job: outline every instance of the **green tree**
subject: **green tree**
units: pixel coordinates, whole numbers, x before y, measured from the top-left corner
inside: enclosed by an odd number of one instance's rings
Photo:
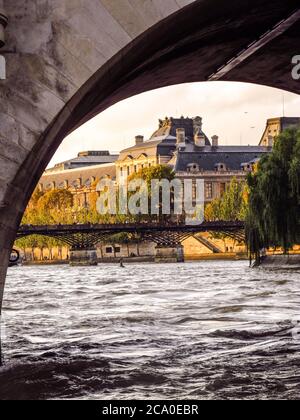
[[[136,173],[132,174],[128,179],[128,181],[130,181],[134,179],[140,179],[140,178],[144,179],[147,183],[148,189],[151,190],[151,181],[154,179],[161,180],[166,179],[170,181],[172,181],[175,177],[175,173],[171,167],[167,165],[155,165],[157,166],[153,166],[146,168],[141,169]]]
[[[206,206],[205,211],[205,221],[233,221],[237,220],[241,221],[245,220],[248,210],[248,188],[245,182],[240,182],[235,178],[233,178],[230,183],[222,197],[214,200]],[[226,249],[226,240],[228,239],[228,235],[221,233],[211,232],[211,239],[219,239],[224,242],[224,246]],[[230,237],[231,241],[233,238],[235,244],[235,239],[232,237]]]
[[[250,191],[249,210],[247,217],[247,234],[250,251],[258,257],[261,248],[276,247],[281,247],[286,253],[294,245],[300,242],[300,130],[294,129],[287,129],[276,140],[273,152],[269,155],[262,158],[258,166],[257,172],[249,176],[248,183]]]
[[[230,183],[222,197],[214,200],[206,206],[205,213],[205,217],[206,221],[226,221],[245,220],[247,214],[248,202],[248,190],[247,186],[244,182],[240,182],[235,178],[233,178]]]
[[[133,174],[128,178],[128,182],[129,182],[135,179],[142,179],[146,182],[148,190],[148,205],[149,211],[148,215],[142,215],[135,217],[131,221],[148,221],[152,222],[157,221],[162,222],[166,222],[170,219],[170,215],[162,215],[162,204],[160,198],[159,211],[159,216],[151,215],[151,187],[153,179],[158,181],[165,180],[171,181],[175,179],[175,173],[171,167],[166,165],[157,165],[146,168],[144,168]],[[172,193],[171,196],[172,199]]]

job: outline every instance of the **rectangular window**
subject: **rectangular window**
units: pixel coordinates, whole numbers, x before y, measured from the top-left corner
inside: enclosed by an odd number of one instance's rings
[[[222,197],[226,191],[226,183],[220,183],[220,196]]]
[[[193,180],[192,193],[192,197],[193,201],[196,201],[197,195],[197,187],[195,182]]]
[[[121,252],[121,248],[119,247],[115,247],[115,253],[120,253]]]
[[[213,186],[212,182],[207,182],[205,185],[205,195],[206,199],[212,199],[213,197]]]
[[[108,254],[112,254],[113,252],[113,251],[112,247],[106,247],[106,253]]]

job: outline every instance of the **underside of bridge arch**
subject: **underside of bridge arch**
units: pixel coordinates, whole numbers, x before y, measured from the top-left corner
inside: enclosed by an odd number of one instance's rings
[[[7,79],[0,82],[0,137],[1,141],[0,164],[0,298],[1,302],[9,253],[24,210],[32,192],[41,175],[65,136],[97,114],[121,100],[149,90],[180,83],[219,80],[256,83],[300,93],[300,82],[292,79],[292,57],[300,53],[300,9],[298,0],[126,0],[119,2],[108,0],[55,0],[51,2],[32,0],[3,0],[9,20],[6,30],[7,44],[0,52],[7,60]]]

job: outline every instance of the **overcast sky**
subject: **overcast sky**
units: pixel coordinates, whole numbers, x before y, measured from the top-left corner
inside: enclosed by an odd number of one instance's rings
[[[220,138],[220,144],[227,145],[253,145],[258,144],[268,118],[282,116],[285,108],[285,116],[300,116],[300,96],[275,89],[250,84],[222,82],[211,82],[207,83],[196,83],[173,86],[152,91],[130,98],[115,105],[93,119],[67,137],[61,145],[50,165],[75,157],[82,150],[108,150],[117,152],[134,144],[134,137],[139,134],[144,135],[148,139],[158,126],[158,118],[162,119],[166,116],[171,117],[187,116],[192,117],[199,115],[203,118],[203,129],[209,138],[216,133]]]

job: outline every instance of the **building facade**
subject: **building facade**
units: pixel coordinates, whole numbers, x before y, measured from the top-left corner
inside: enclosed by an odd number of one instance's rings
[[[140,171],[141,169],[161,164],[168,165],[173,169],[177,178],[182,179],[191,179],[196,183],[196,179],[203,179],[205,184],[205,202],[208,203],[222,195],[233,177],[242,182],[262,156],[271,152],[276,137],[286,128],[300,126],[300,118],[274,118],[267,121],[266,128],[258,146],[222,146],[217,135],[209,139],[203,130],[203,122],[201,117],[189,118],[167,118],[160,120],[158,128],[147,141],[140,135],[136,136],[134,145],[121,151],[120,154],[111,154],[107,151],[96,151],[82,152],[75,158],[59,164],[45,172],[39,183],[38,188],[42,191],[54,189],[68,189],[74,195],[76,206],[89,207],[89,194],[96,191],[96,182],[106,177],[114,181],[117,185],[129,176]]]
[[[261,157],[271,152],[276,137],[286,128],[300,125],[300,118],[278,118],[268,120],[265,131],[258,146],[222,146],[217,135],[209,139],[203,130],[202,117],[188,118],[183,118],[159,120],[158,128],[149,139],[145,140],[143,136],[136,136],[134,145],[121,151],[119,155],[111,155],[107,152],[100,151],[80,152],[77,158],[59,164],[45,172],[38,185],[39,191],[46,191],[56,189],[67,189],[74,195],[74,204],[80,208],[89,208],[91,194],[96,192],[96,184],[100,179],[107,178],[115,182],[116,187],[129,176],[143,169],[161,164],[168,165],[174,170],[176,178],[183,180],[190,179],[196,184],[197,179],[204,180],[205,192],[205,202],[209,203],[213,200],[222,196],[231,180],[235,177],[238,181],[243,182]],[[195,259],[208,258],[216,254],[233,256],[245,252],[244,245],[235,243],[230,239],[226,241],[213,239],[207,234],[202,234],[194,238],[190,238],[183,243],[186,259]],[[153,258],[155,251],[155,244],[149,243],[140,244],[99,244],[98,249],[99,259],[108,260],[123,257],[142,257]],[[64,250],[66,256],[69,250]]]
[[[280,118],[276,118],[268,119],[267,121],[265,130],[259,144],[261,146],[268,147],[272,148],[277,136],[283,131],[288,128],[296,127],[300,127],[300,117],[282,117]]]
[[[46,174],[54,172],[55,173],[73,169],[78,169],[91,166],[110,164],[114,163],[118,159],[119,155],[117,154],[112,154],[108,151],[85,151],[79,153],[77,157],[61,163],[57,164],[52,168],[46,170],[45,173]]]
[[[84,163],[78,167],[77,159],[68,161],[67,165],[73,169],[63,169],[65,163],[60,164],[46,171],[40,180],[37,188],[42,192],[57,189],[64,189],[68,190],[73,194],[74,204],[77,208],[90,208],[90,202],[91,194],[95,193],[97,181],[106,178],[116,181],[116,167],[114,163],[105,163],[106,159],[101,163],[95,164],[95,159],[93,154],[88,156],[85,156]],[[95,158],[99,160],[99,155]],[[81,158],[80,161],[83,163]]]
[[[248,173],[252,171],[254,164],[265,154],[270,153],[270,148],[263,146],[221,146],[217,135],[214,135],[210,141],[204,132],[201,117],[194,118],[167,118],[163,121],[159,120],[159,128],[146,142],[142,136],[136,137],[134,146],[121,151],[119,158],[116,162],[116,177],[117,183],[132,174],[144,168],[162,164],[169,165],[174,170],[176,177],[182,180],[190,179],[196,183],[196,179],[203,179],[205,184],[205,202],[208,203],[222,195],[234,176],[239,181],[244,181]]]

